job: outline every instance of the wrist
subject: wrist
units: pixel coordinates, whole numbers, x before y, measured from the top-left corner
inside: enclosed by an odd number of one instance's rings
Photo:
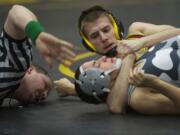
[[[131,61],[134,61],[136,58],[135,54],[133,53],[129,54],[124,58],[129,60]]]
[[[27,36],[27,37],[31,39],[33,43],[35,43],[37,38],[39,35],[41,33],[45,31],[43,27],[38,21],[33,20],[29,22],[28,23],[25,28],[25,32]]]
[[[148,85],[149,83],[148,87],[154,88],[158,87],[156,86],[159,82],[160,83],[161,80],[155,76],[153,75],[152,77],[150,74],[150,76],[147,80],[146,82],[149,82]]]
[[[139,39],[141,43],[141,45],[140,43],[141,48],[145,48],[146,47],[147,39],[146,37],[143,37]]]

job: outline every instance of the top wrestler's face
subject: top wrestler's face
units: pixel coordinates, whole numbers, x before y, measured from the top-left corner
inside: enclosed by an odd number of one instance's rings
[[[85,22],[84,25],[84,31],[88,40],[94,45],[98,52],[102,54],[106,53],[110,50],[115,47],[117,43],[117,39],[116,39],[114,31],[113,26],[110,20],[107,16],[102,15],[101,17],[100,17],[96,20],[92,22]]]
[[[49,77],[42,73],[37,72],[33,67],[33,69],[29,68],[25,75],[23,81],[24,79],[23,83],[24,83],[23,85],[25,86],[25,90],[23,91],[22,89],[21,93],[22,97],[21,97],[20,101],[24,103],[38,103],[46,99],[48,96],[52,86],[52,83]]]

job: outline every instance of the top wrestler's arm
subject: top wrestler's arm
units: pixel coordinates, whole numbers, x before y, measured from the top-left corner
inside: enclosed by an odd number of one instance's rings
[[[125,112],[125,108],[127,104],[127,97],[128,81],[129,69],[132,68],[135,58],[135,56],[131,54],[127,56],[126,56],[123,61],[121,68],[114,84],[114,85],[111,90],[108,96],[107,101],[108,109],[109,107],[110,112],[115,113],[123,113]]]
[[[169,25],[157,25],[148,23],[136,22],[129,27],[128,36],[128,40],[119,40],[118,43],[119,45],[117,49],[118,55],[119,56],[127,55],[127,54],[135,52],[141,49],[142,48],[150,48],[150,47],[159,43],[162,41],[178,35],[180,34],[180,29]],[[142,37],[140,38],[138,38],[138,35],[142,35]],[[129,40],[129,39],[133,39],[134,40]]]
[[[176,27],[169,25],[158,25],[149,23],[139,22],[136,22],[132,23],[129,27],[128,31],[128,35],[135,34],[141,34],[145,36],[151,35],[156,33],[170,29],[174,29]]]
[[[148,23],[136,22],[132,24],[129,28],[128,34],[133,34],[140,33],[145,36],[141,38],[140,37],[139,41],[142,42],[143,47],[148,47],[148,48],[162,41],[178,35],[180,34],[180,29],[169,25],[157,25]]]

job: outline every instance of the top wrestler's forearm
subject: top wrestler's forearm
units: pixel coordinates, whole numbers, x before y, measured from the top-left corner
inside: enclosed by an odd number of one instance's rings
[[[180,35],[180,29],[178,28],[170,28],[172,29],[168,29],[154,34],[147,36],[144,37],[140,39],[143,43],[144,44],[143,47],[148,47],[148,48],[155,45],[164,40],[166,40],[170,38],[175,36]]]
[[[137,33],[144,35],[142,36],[147,36],[152,35],[156,33],[157,33],[167,30],[173,29],[176,27],[169,25],[158,25],[149,23],[139,22],[136,22],[132,23],[129,27],[128,31],[128,35],[135,34],[139,34]]]

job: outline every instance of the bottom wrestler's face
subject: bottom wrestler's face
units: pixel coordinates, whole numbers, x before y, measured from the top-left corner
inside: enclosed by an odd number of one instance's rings
[[[88,62],[85,62],[82,66],[82,67],[85,71],[86,69],[88,70],[90,68],[96,68],[106,71],[112,71],[109,74],[111,78],[111,86],[113,85],[114,81],[116,78],[118,74],[121,64],[121,59],[115,57],[113,58],[105,57],[105,56],[97,60],[93,60]]]
[[[115,58],[103,57],[101,57],[101,58],[97,60],[93,60],[88,62],[86,62],[82,65],[83,69],[93,68],[91,67],[96,68],[98,68],[103,70],[106,71],[115,67],[113,66],[117,64],[116,63],[118,59],[118,58],[113,57]]]

